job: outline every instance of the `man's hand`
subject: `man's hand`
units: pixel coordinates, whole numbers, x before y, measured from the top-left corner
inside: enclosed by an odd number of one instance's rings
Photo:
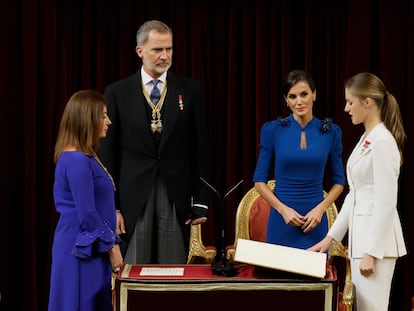
[[[202,218],[193,219],[193,220],[189,218],[186,220],[185,224],[187,225],[189,224],[194,225],[201,224],[205,222],[206,222],[207,218],[208,217],[200,217]]]
[[[126,233],[125,226],[124,218],[122,214],[118,209],[116,212],[116,233],[118,236]]]

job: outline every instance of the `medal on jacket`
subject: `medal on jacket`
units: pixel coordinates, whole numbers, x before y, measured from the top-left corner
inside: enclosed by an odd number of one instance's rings
[[[152,133],[156,132],[161,133],[163,126],[161,116],[161,111],[162,105],[166,95],[167,86],[167,82],[164,83],[164,85],[163,89],[161,93],[161,96],[157,104],[155,104],[151,101],[150,97],[142,81],[142,90],[145,97],[148,103],[152,110],[152,118],[150,126]]]
[[[182,112],[184,108],[183,100],[183,97],[180,93],[178,96],[179,108]]]

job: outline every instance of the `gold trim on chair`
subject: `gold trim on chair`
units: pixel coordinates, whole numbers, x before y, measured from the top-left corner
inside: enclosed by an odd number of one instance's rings
[[[243,197],[238,206],[236,214],[235,235],[234,245],[227,247],[227,257],[232,263],[234,259],[236,243],[239,238],[244,239],[250,239],[251,227],[250,229],[249,219],[252,208],[261,195],[259,193],[253,186]],[[329,262],[332,263],[334,257],[341,257],[345,259],[345,276],[342,302],[346,307],[346,311],[351,311],[353,307],[354,291],[351,274],[350,262],[347,249],[341,242],[333,241],[328,253]],[[330,229],[336,218],[338,213],[337,208],[335,203],[333,203],[327,208],[326,213],[328,221],[328,226]],[[275,180],[269,180],[267,184],[270,190],[274,190],[275,184]],[[324,196],[328,195],[324,190]]]
[[[334,257],[340,257],[344,258],[345,262],[345,276],[343,292],[341,304],[345,305],[347,311],[351,311],[353,309],[354,291],[352,281],[350,261],[347,248],[340,242],[333,240],[332,241],[329,251],[329,262],[332,263]],[[328,227],[330,228],[333,224],[338,214],[337,208],[335,203],[333,203],[327,208],[326,212],[328,220]],[[328,195],[324,190],[324,196]]]
[[[243,197],[238,206],[236,214],[235,229],[235,234],[234,245],[227,246],[226,255],[230,262],[234,262],[236,242],[239,238],[244,239],[250,239],[251,230],[249,221],[254,203],[256,203],[260,196],[259,193],[253,186]],[[345,277],[341,303],[346,307],[346,311],[351,311],[353,308],[354,295],[355,295],[351,277],[351,271],[347,248],[341,242],[333,241],[328,253],[329,261],[332,265],[334,257],[340,257],[345,259]],[[198,257],[203,259],[205,263],[209,264],[213,263],[216,255],[216,251],[215,247],[205,247],[202,242],[201,231],[201,225],[191,225],[190,246],[187,264],[195,263]],[[338,212],[334,202],[326,210],[328,222],[329,229],[336,219]],[[275,180],[270,180],[267,184],[272,191],[275,186]],[[325,190],[323,195],[327,196]],[[262,204],[264,202],[258,202]]]
[[[237,242],[238,238],[245,239],[250,239],[250,229],[249,218],[251,210],[255,201],[260,197],[260,193],[253,187],[244,195],[238,206],[236,214],[235,233],[235,241],[233,245],[227,248],[226,256],[230,261],[234,261],[235,249]],[[273,190],[275,186],[275,180],[270,180],[267,184],[269,188]]]
[[[201,234],[201,224],[196,225],[191,225],[191,229],[189,247],[189,251],[188,255],[187,264],[191,264],[195,263],[201,257],[206,264],[212,264],[216,256],[216,250],[214,246],[207,247],[203,245]]]

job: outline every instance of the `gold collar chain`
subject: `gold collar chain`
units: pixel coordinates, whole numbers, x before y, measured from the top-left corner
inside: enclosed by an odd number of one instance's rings
[[[162,90],[160,98],[157,104],[156,105],[151,101],[150,96],[147,91],[142,81],[141,81],[143,93],[146,99],[152,110],[152,114],[151,127],[152,132],[161,132],[163,127],[161,117],[161,110],[166,94],[167,86],[167,82],[165,82]]]

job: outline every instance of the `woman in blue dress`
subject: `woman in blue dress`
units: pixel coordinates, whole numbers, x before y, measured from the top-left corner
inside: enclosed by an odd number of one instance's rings
[[[306,249],[324,237],[328,230],[328,224],[325,212],[328,206],[336,200],[343,190],[345,180],[342,159],[342,133],[340,128],[329,119],[318,119],[313,114],[313,104],[316,98],[316,88],[313,78],[306,72],[299,70],[295,70],[288,73],[282,91],[283,97],[292,113],[284,119],[280,117],[263,125],[261,131],[258,160],[253,178],[254,186],[271,207],[267,228],[266,242],[286,246]],[[332,185],[325,198],[323,193],[325,173],[330,171],[330,183]],[[275,188],[272,192],[267,186],[268,179],[275,179]],[[273,167],[274,173],[270,174]]]
[[[115,234],[116,222],[114,195],[114,186],[111,176],[96,156],[100,139],[105,137],[111,122],[107,114],[105,98],[98,92],[90,90],[76,92],[69,100],[63,114],[55,148],[55,179],[53,188],[55,207],[60,216],[55,230],[52,251],[52,260],[49,305],[49,311],[108,311],[112,310],[111,278],[113,269],[122,267],[123,261],[119,246],[120,238]]]

